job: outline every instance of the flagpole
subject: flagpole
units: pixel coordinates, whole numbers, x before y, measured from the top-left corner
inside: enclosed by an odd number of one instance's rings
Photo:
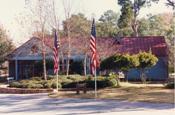
[[[93,53],[92,56],[92,60],[91,61],[93,62],[93,66],[92,70],[93,68],[92,72],[94,77],[95,87],[95,92],[94,90],[95,96],[95,100],[97,97],[97,75],[96,70],[97,66],[96,51],[96,36],[95,21],[95,17],[94,19],[95,15],[96,14],[92,14],[92,21],[93,19],[92,23],[91,38],[90,43],[90,47]]]
[[[56,77],[57,75],[57,84],[56,82],[57,88],[56,86],[57,89],[56,89],[58,93],[58,71],[57,71],[56,75],[57,73]]]
[[[97,97],[97,78],[96,71],[96,67],[94,72],[95,82],[95,100]]]
[[[54,40],[55,38],[54,43],[54,72],[56,75],[56,92],[58,92],[58,78],[59,64],[59,58],[58,54],[59,42],[57,36],[57,32],[55,28],[55,36]],[[56,72],[55,73],[55,71],[56,71]]]

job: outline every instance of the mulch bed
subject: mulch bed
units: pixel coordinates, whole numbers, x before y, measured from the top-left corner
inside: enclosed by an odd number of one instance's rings
[[[3,94],[26,94],[39,93],[48,93],[53,92],[53,89],[33,89],[19,88],[0,88],[0,93]]]

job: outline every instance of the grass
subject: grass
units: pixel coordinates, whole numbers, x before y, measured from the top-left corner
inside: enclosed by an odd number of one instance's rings
[[[140,84],[133,84],[126,83],[122,84],[122,87],[118,88],[107,88],[99,90],[98,91],[98,98],[101,99],[115,99],[120,100],[137,101],[147,102],[164,103],[174,103],[174,89],[166,89],[162,86],[164,85],[145,85],[147,86]],[[60,91],[56,94],[51,94],[48,96],[55,98],[94,98],[94,91],[90,91],[85,94],[81,93],[80,95],[77,95],[75,91]]]

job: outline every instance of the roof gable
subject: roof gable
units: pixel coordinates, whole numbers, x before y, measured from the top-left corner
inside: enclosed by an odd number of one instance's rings
[[[16,49],[6,57],[9,59],[25,59],[29,60],[32,59],[30,60],[35,59],[42,59],[42,42],[39,38],[35,37],[33,37],[30,39],[22,45]],[[45,45],[46,51],[46,56],[50,56],[50,53],[52,53],[52,49],[49,46]]]

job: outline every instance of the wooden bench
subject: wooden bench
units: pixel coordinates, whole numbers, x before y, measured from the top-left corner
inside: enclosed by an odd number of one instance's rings
[[[77,83],[76,88],[76,94],[80,94],[80,91],[83,91],[84,93],[85,95],[87,91],[87,84],[85,83],[80,83],[82,84]]]

